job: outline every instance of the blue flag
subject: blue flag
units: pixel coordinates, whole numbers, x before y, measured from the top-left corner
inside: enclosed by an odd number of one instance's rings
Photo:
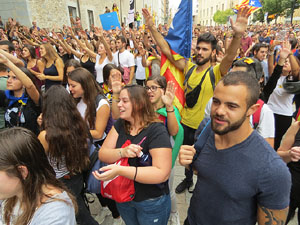
[[[262,6],[259,0],[249,0],[249,6],[256,7],[262,7]]]
[[[169,44],[171,49],[178,54],[186,58],[190,58],[191,56],[192,31],[192,0],[181,0],[181,2],[175,14],[167,36],[166,35],[165,39]]]

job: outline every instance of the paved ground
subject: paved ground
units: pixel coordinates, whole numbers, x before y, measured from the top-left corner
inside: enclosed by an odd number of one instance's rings
[[[188,191],[185,192],[181,194],[177,194],[177,204],[180,217],[180,221],[182,225],[187,215],[187,211],[191,196],[191,195]],[[184,168],[177,162],[175,166],[175,170],[174,189],[184,178]],[[98,215],[97,214],[101,209],[101,207],[97,199],[95,199],[95,202],[90,206],[93,217],[94,216]],[[112,216],[107,216],[105,220],[101,225],[112,225],[113,221]],[[297,223],[296,215],[293,220],[288,224],[290,225],[297,225]],[[196,176],[194,176],[194,184],[196,181]]]

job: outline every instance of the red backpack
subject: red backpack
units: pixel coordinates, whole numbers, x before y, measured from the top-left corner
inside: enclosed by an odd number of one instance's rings
[[[259,108],[257,110],[253,115],[253,119],[252,121],[254,129],[256,129],[259,124],[260,116],[262,108],[264,104],[264,100],[263,102],[260,98],[257,102],[258,105],[259,103]]]

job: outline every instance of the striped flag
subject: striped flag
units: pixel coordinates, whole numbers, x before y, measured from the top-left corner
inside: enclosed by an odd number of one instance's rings
[[[241,6],[250,6],[250,8],[249,12],[252,13],[256,11],[262,7],[262,6],[259,0],[243,0],[240,4],[235,6],[234,10],[237,14],[237,12]]]
[[[192,30],[192,0],[182,0],[176,12],[169,30],[168,34],[165,39],[168,43],[171,49],[172,54],[175,60],[178,60],[184,58],[191,58]],[[180,111],[183,109],[185,103],[184,88],[183,84],[184,80],[184,76],[183,72],[179,70],[168,60],[166,56],[162,54],[161,59],[161,75],[165,76],[167,81],[172,81],[175,83],[176,91],[175,95],[174,104]]]

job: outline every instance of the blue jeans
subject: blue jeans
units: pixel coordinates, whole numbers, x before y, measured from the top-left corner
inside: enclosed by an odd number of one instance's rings
[[[168,221],[170,215],[171,205],[170,195],[164,195],[157,198],[151,199],[146,200],[139,202],[132,201],[123,203],[117,203],[117,207],[120,214],[122,218],[127,225],[167,225]]]

